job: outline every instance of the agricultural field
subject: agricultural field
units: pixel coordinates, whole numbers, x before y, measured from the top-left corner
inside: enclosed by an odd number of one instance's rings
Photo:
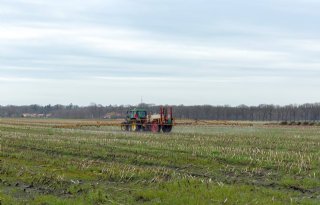
[[[31,119],[0,119],[0,204],[112,204],[320,204],[320,126],[269,126],[258,123],[181,123],[168,134],[138,133],[122,132],[113,120],[100,122],[92,121],[45,119],[41,120]]]

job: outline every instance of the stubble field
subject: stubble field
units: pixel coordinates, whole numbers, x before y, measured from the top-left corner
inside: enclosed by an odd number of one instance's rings
[[[122,132],[118,126],[102,126],[112,122],[99,122],[97,126],[91,126],[97,122],[91,121],[45,119],[41,120],[29,119],[0,119],[0,204],[141,204],[320,204],[320,127],[302,126],[298,127],[282,126],[267,126],[257,123],[230,123],[220,123],[176,126],[171,134],[134,133]]]

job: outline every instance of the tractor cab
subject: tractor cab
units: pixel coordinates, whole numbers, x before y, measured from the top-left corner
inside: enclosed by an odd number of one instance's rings
[[[128,111],[127,114],[127,119],[129,120],[133,119],[137,120],[146,119],[147,117],[147,111],[143,109],[134,108],[134,109]]]

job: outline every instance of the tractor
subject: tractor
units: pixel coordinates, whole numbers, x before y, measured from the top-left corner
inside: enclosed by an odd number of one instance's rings
[[[167,108],[161,107],[160,108],[160,113],[151,115],[152,114],[148,114],[146,110],[141,108],[135,108],[127,111],[127,115],[125,121],[121,123],[121,129],[124,131],[130,131],[134,132],[143,131],[151,131],[155,133],[160,132],[161,130],[165,133],[167,133],[171,132],[174,122],[173,116],[172,107]]]

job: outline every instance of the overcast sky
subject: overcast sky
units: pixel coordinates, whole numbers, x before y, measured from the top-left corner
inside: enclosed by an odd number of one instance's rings
[[[0,0],[0,104],[70,104],[88,105],[93,102],[104,105],[113,104],[138,104],[142,96],[145,102],[159,104],[193,104],[232,105],[283,104],[320,102],[320,1],[316,0],[140,0],[57,0],[53,1],[37,0]]]

